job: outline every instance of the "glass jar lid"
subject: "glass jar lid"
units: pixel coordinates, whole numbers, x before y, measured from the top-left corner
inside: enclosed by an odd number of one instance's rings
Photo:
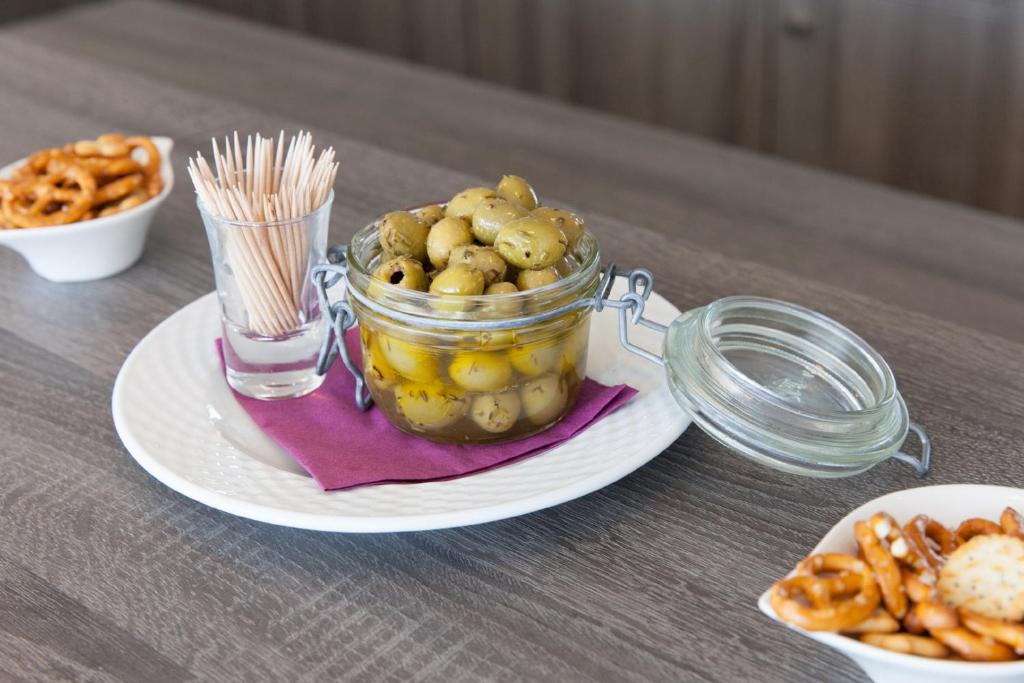
[[[820,477],[841,477],[859,473],[894,455],[926,470],[927,464],[898,452],[911,426],[906,405],[898,392],[892,371],[882,357],[861,338],[832,319],[800,306],[761,297],[737,296],[724,298],[680,316],[668,327],[663,352],[670,390],[700,428],[729,448],[760,463],[792,473]]]

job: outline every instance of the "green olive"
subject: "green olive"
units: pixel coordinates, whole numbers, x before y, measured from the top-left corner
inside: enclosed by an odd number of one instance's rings
[[[448,295],[469,296],[482,294],[484,289],[484,277],[481,272],[467,265],[461,263],[452,265],[439,273],[434,279],[430,286],[430,292],[435,294]]]
[[[505,175],[501,179],[496,189],[498,196],[520,205],[529,211],[538,207],[538,199],[535,192],[528,182],[519,176],[511,175]]]
[[[486,245],[492,245],[500,229],[506,224],[518,218],[525,217],[529,213],[520,206],[503,199],[496,198],[483,201],[477,206],[472,216],[472,231],[477,240]]]
[[[413,211],[413,215],[428,225],[432,226],[444,217],[444,208],[440,205],[435,204],[422,207]]]
[[[420,383],[434,381],[438,379],[438,368],[437,359],[430,350],[419,345],[392,337],[380,334],[377,339],[381,353],[394,370],[406,378]]]
[[[519,372],[528,376],[536,376],[552,368],[559,359],[560,347],[558,343],[548,340],[548,341],[523,344],[508,350],[510,360],[514,368]]]
[[[520,291],[535,289],[550,284],[559,280],[561,276],[554,266],[537,270],[521,270],[517,277],[516,283]]]
[[[502,316],[509,317],[518,315],[522,309],[522,302],[518,300],[508,301],[500,300],[489,304],[495,312]],[[486,288],[484,294],[487,295],[498,295],[515,293],[519,291],[515,284],[508,282],[497,282]]]
[[[526,382],[522,389],[521,395],[524,413],[531,422],[538,425],[546,424],[558,418],[565,409],[568,399],[568,389],[565,382],[557,374],[547,374]]]
[[[427,291],[429,284],[427,276],[420,261],[407,256],[400,256],[381,264],[373,275],[378,279],[401,288],[419,291]]]
[[[523,269],[541,269],[549,267],[561,259],[566,250],[566,237],[560,230],[544,220],[532,217],[523,217],[510,222],[503,226],[499,232],[494,244],[503,258],[510,264]]]
[[[487,349],[498,349],[503,350],[515,344],[516,340],[516,333],[514,329],[512,330],[489,330],[481,331],[479,335],[475,335],[469,345],[474,348]]]
[[[512,368],[508,359],[501,353],[478,351],[468,351],[466,352],[457,352],[448,370],[450,377],[461,387],[470,391],[497,391],[507,387],[512,376]]]
[[[567,337],[563,343],[560,355],[559,362],[563,372],[574,372],[578,375],[582,375],[583,363],[587,357],[587,345],[589,337],[589,324],[585,319]]]
[[[492,433],[502,433],[509,430],[515,423],[521,413],[521,399],[516,391],[502,393],[477,396],[471,404],[470,415],[474,423],[486,431]]]
[[[368,382],[380,388],[386,388],[395,382],[398,377],[397,373],[387,360],[380,348],[377,337],[371,335],[367,344],[364,340],[363,358],[364,362],[364,376]]]
[[[519,291],[518,287],[513,283],[509,282],[496,282],[486,288],[484,294],[489,295],[505,294],[514,293]]]
[[[459,263],[467,265],[481,272],[484,276],[485,286],[489,287],[496,283],[500,283],[505,277],[507,270],[507,264],[497,251],[491,247],[467,244],[455,247],[451,250],[449,264],[453,265]]]
[[[468,410],[468,401],[462,393],[453,387],[449,387],[438,382],[426,383],[411,382],[400,384],[395,391],[395,400],[398,410],[412,426],[424,430],[436,430],[447,426],[459,420]]]
[[[427,257],[426,242],[430,227],[407,211],[395,211],[384,215],[380,221],[379,234],[380,244],[384,251],[397,256],[409,256],[424,262]]]
[[[471,187],[455,195],[447,204],[444,215],[469,220],[477,207],[482,201],[496,197],[494,190],[486,187]]]
[[[484,275],[466,264],[455,264],[438,273],[432,282],[429,289],[430,293],[440,295],[440,300],[430,302],[434,309],[442,312],[455,313],[465,311],[471,305],[459,299],[463,297],[483,294],[484,284]]]
[[[451,250],[459,246],[472,244],[473,236],[466,221],[458,218],[445,217],[431,227],[426,242],[427,253],[431,264],[440,271],[447,267]]]
[[[582,218],[575,214],[566,210],[547,207],[540,207],[533,210],[531,215],[551,223],[555,227],[562,231],[565,236],[569,250],[574,250],[585,229],[585,224]]]

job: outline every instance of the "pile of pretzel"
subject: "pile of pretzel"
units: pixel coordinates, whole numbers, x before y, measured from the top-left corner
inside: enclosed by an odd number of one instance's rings
[[[160,170],[161,157],[152,140],[145,136],[128,137],[115,133],[107,133],[94,140],[84,140],[69,144],[62,148],[49,148],[34,153],[8,178],[0,180],[0,228],[31,228],[61,225],[111,215],[139,205],[158,194],[163,186]],[[144,154],[136,155],[134,150],[141,150]]]
[[[1024,656],[1024,521],[1015,509],[1007,507],[997,523],[983,518],[967,519],[954,532],[928,516],[918,515],[902,527],[884,511],[856,524],[854,531],[859,550],[858,556],[834,553],[813,555],[801,562],[792,574],[774,585],[771,595],[772,608],[783,621],[808,630],[832,631],[859,638],[862,642],[901,653],[930,657],[985,662],[1009,661]]]

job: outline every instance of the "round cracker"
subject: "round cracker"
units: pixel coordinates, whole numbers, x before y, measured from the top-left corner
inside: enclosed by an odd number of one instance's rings
[[[1024,618],[1024,540],[1006,535],[980,535],[972,538],[954,551],[940,571],[937,586],[942,599],[947,605],[966,609],[986,617],[1018,621]]]

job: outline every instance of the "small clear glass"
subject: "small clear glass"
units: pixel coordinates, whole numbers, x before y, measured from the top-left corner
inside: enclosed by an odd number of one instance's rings
[[[205,226],[210,245],[223,328],[223,349],[227,380],[230,386],[243,395],[266,400],[296,397],[310,393],[321,385],[324,378],[314,371],[325,322],[309,272],[312,267],[325,263],[330,211],[334,196],[332,192],[320,207],[305,216],[284,221],[246,222],[224,219],[206,210],[200,199],[197,204]]]

